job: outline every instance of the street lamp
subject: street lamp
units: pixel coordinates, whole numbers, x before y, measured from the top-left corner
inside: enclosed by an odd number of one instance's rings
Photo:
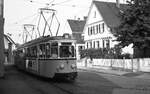
[[[4,4],[4,0],[0,0],[0,57],[1,55],[0,60],[0,77],[3,77],[4,75],[4,59],[5,61],[4,56],[4,23],[3,12]]]

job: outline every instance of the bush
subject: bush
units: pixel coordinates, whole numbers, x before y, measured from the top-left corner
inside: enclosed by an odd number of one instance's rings
[[[88,49],[82,50],[80,51],[81,57],[81,58],[88,57],[92,59],[94,58],[98,58],[111,59],[116,59],[123,58],[123,55],[121,55],[121,49],[117,48],[119,47],[115,47],[110,49],[109,48],[105,48],[93,49]]]

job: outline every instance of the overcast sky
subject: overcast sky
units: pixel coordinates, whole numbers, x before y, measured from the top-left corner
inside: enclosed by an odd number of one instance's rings
[[[4,9],[5,27],[4,32],[5,34],[9,33],[12,34],[11,37],[15,42],[20,43],[22,42],[22,38],[18,36],[21,34],[22,34],[23,28],[23,24],[31,23],[31,24],[35,22],[38,18],[38,9],[44,7],[46,7],[46,3],[52,2],[52,4],[57,4],[54,6],[50,8],[57,10],[57,16],[60,21],[62,27],[65,23],[66,25],[66,19],[76,19],[80,17],[82,20],[83,18],[83,16],[87,16],[88,11],[91,4],[92,0],[4,0]],[[102,1],[107,1],[112,2],[116,0],[99,0]],[[124,1],[126,0],[122,0],[120,1]]]

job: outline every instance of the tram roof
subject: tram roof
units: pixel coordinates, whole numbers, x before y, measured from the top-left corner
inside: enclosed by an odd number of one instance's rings
[[[45,36],[35,39],[23,44],[20,46],[18,47],[21,48],[27,46],[31,46],[37,44],[41,44],[45,42],[52,41],[50,42],[55,41],[64,41],[75,42],[76,40],[70,37],[68,38],[66,38],[62,36],[51,36],[53,37],[48,36]]]

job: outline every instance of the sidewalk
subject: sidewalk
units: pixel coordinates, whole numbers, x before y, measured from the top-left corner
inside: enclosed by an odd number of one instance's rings
[[[113,70],[110,68],[106,68],[95,66],[86,67],[82,66],[78,66],[78,70],[80,70],[94,72],[100,73],[113,75],[118,76],[122,76],[136,78],[145,79],[149,79],[150,81],[150,73],[138,72],[130,72],[118,70]]]
[[[113,75],[122,76],[128,73],[131,73],[129,72],[122,71],[116,70],[112,70],[108,68],[104,69],[106,68],[98,67],[90,67],[78,66],[78,69],[81,70],[95,72],[104,73]]]

